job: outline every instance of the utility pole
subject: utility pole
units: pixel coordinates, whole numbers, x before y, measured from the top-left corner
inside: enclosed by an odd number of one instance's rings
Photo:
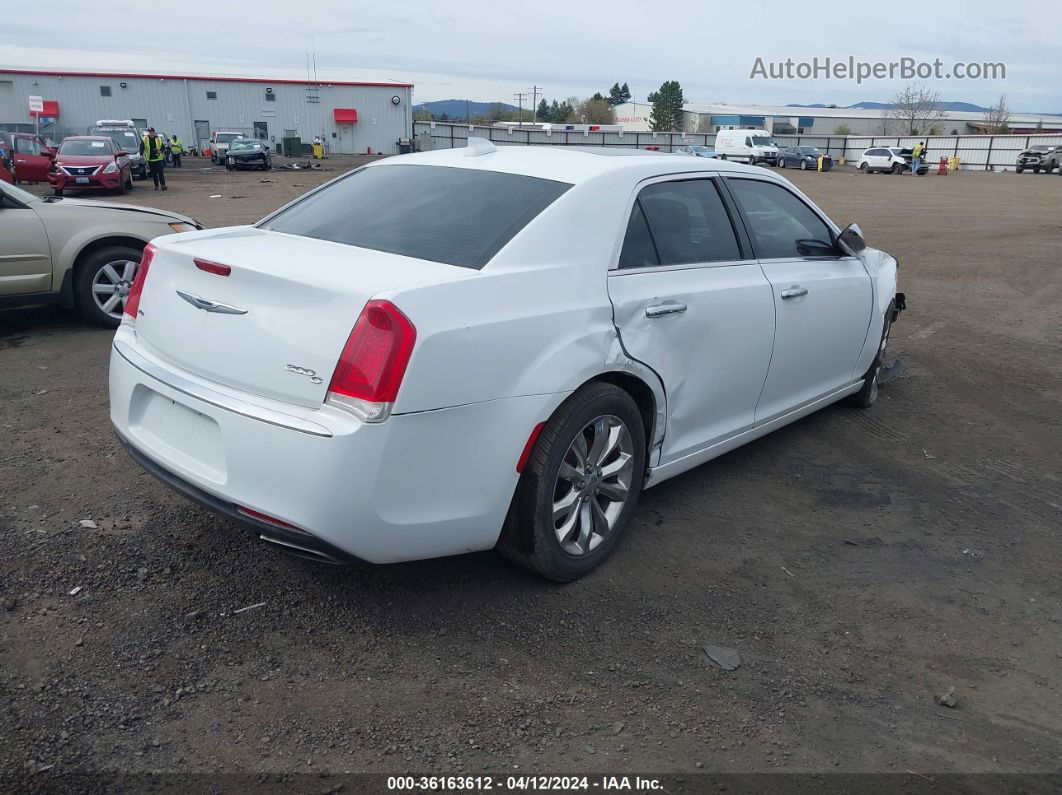
[[[532,91],[533,123],[537,123],[537,117],[538,95],[542,88],[534,85],[528,89]]]
[[[514,98],[517,100],[519,109],[518,114],[518,126],[522,127],[522,108],[523,102],[526,97],[526,93],[519,92],[514,94]]]

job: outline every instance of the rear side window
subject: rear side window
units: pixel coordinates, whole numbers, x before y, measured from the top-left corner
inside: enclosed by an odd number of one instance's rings
[[[660,265],[659,260],[640,202],[636,202],[630,217],[619,262],[619,269],[634,268]]]
[[[480,269],[521,229],[572,186],[568,183],[491,171],[420,165],[390,165],[364,168],[311,195],[268,220],[263,227],[278,231],[468,268]]]
[[[639,195],[639,203],[644,213],[662,265],[673,265],[740,260],[740,249],[729,217],[714,181],[707,179],[657,183],[645,187]]]

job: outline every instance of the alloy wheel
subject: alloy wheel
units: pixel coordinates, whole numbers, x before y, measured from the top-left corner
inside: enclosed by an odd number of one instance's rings
[[[92,292],[93,298],[100,310],[111,317],[120,320],[124,311],[125,304],[138,268],[138,263],[130,260],[117,260],[106,264],[95,274],[92,283]]]
[[[603,415],[589,422],[577,434],[563,457],[554,487],[553,502],[553,528],[561,547],[566,553],[576,556],[586,555],[597,547],[614,529],[631,494],[634,444],[629,430],[623,420],[613,415]]]

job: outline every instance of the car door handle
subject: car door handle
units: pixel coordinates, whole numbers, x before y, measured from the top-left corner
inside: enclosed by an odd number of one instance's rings
[[[645,315],[649,318],[655,318],[673,314],[682,313],[687,310],[687,304],[676,302],[669,302],[667,303],[650,306],[645,309]]]
[[[781,291],[781,299],[789,299],[804,296],[808,294],[808,289],[795,285]]]

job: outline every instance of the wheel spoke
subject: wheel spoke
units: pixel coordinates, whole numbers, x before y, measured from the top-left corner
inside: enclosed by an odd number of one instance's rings
[[[558,539],[562,546],[567,544],[579,525],[579,518],[580,514],[578,501],[569,511],[566,519],[559,527],[555,527],[555,532]]]
[[[589,501],[593,521],[594,533],[602,539],[607,535],[611,528],[608,520],[602,509],[596,499],[591,499]]]
[[[631,468],[632,464],[632,458],[630,454],[620,452],[614,461],[602,467],[601,474],[604,479],[613,479],[625,471]]]
[[[102,306],[102,310],[107,313],[112,312],[118,304],[122,301],[121,296],[116,293],[108,298],[106,302]]]
[[[554,526],[559,521],[566,521],[571,513],[573,506],[578,502],[579,492],[573,488],[564,497],[553,502],[553,516]]]
[[[97,294],[102,294],[109,295],[115,293],[118,289],[117,285],[113,284],[95,283],[92,288],[93,292]]]
[[[581,431],[576,436],[571,446],[570,450],[575,456],[577,460],[577,466],[580,468],[585,468],[587,461],[587,446],[585,436]]]
[[[609,442],[609,423],[607,417],[601,417],[593,422],[593,438],[592,445],[588,454],[589,464],[598,465],[604,460],[604,454]]]
[[[578,512],[578,517],[579,531],[575,543],[582,553],[589,551],[589,547],[594,528],[594,520],[590,503],[593,502],[589,500],[581,503]]]
[[[598,488],[598,493],[608,499],[615,502],[622,502],[626,500],[629,492],[629,488],[619,483],[601,482]]]
[[[567,460],[563,460],[561,464],[558,476],[561,479],[574,483],[582,479],[583,473],[570,464]]]
[[[102,270],[102,272],[112,283],[117,284],[122,281],[121,277],[111,263],[107,263]]]
[[[134,278],[137,267],[137,263],[130,261],[125,261],[122,276],[122,281],[131,282]]]

